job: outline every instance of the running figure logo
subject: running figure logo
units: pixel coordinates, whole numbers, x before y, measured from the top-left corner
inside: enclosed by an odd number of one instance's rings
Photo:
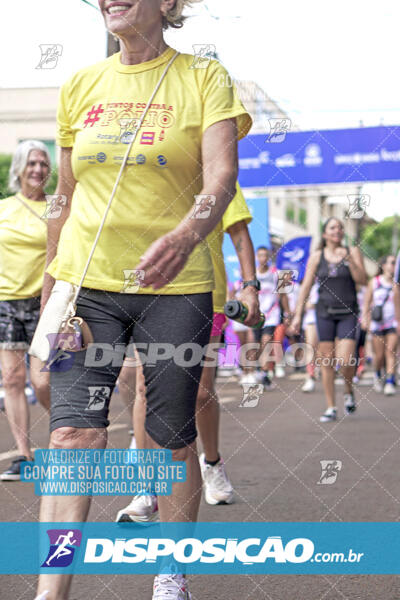
[[[67,203],[67,195],[45,195],[46,201],[46,209],[44,213],[41,218],[44,219],[53,219],[57,218],[61,215],[63,208]]]
[[[49,567],[56,568],[69,566],[72,562],[74,557],[75,549],[80,546],[82,538],[82,531],[75,529],[53,529],[47,531],[50,543],[50,548],[47,556],[41,567]]]
[[[338,460],[320,460],[321,470],[321,475],[319,480],[316,484],[326,484],[330,485],[335,483],[337,479],[339,471],[342,469],[342,461]]]
[[[278,270],[278,281],[276,289],[276,292],[281,293],[288,293],[292,292],[294,287],[294,283],[298,276],[298,271],[289,269]]]
[[[201,195],[195,195],[195,204],[193,212],[190,218],[197,219],[203,219],[208,218],[211,212],[213,206],[215,206],[216,200],[216,195],[199,194]]]
[[[355,194],[348,195],[349,207],[347,214],[348,218],[356,219],[360,219],[364,217],[366,211],[366,207],[370,206],[370,196],[366,194],[359,195]]]
[[[212,56],[215,56],[216,52],[216,46],[213,44],[193,44],[193,49],[194,53],[193,62],[190,67],[192,69],[206,69],[211,61]]]
[[[126,144],[129,144],[134,136],[137,120],[133,118],[124,118],[119,120],[120,130],[119,142]]]
[[[124,269],[123,271],[124,279],[124,283],[120,293],[129,293],[133,294],[137,293],[141,286],[141,282],[143,281],[145,274],[145,270]]]
[[[291,127],[291,120],[288,118],[269,118],[270,132],[266,142],[273,143],[279,143],[284,141],[287,133]]]
[[[59,44],[40,44],[39,46],[41,53],[41,57],[36,69],[54,69],[57,65],[58,59],[62,54],[63,46]]]
[[[263,392],[263,384],[242,384],[243,390],[243,397],[238,407],[255,407],[258,405],[260,397]]]
[[[89,401],[86,410],[99,411],[103,409],[110,395],[110,387],[106,386],[88,386],[89,394]]]

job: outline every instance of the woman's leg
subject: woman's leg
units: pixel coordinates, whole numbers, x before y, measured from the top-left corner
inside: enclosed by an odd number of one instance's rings
[[[394,378],[395,375],[396,357],[398,341],[397,333],[390,333],[385,336],[384,344],[385,346],[386,374],[386,378],[391,376]]]
[[[2,372],[3,386],[5,394],[4,401],[7,418],[20,455],[31,458],[31,452],[29,436],[29,409],[24,390],[26,377],[25,354],[24,350],[2,350],[0,352],[0,359]]]
[[[305,333],[305,342],[311,346],[313,350],[314,356],[313,360],[309,363],[308,363],[306,368],[309,376],[314,378],[315,374],[315,356],[317,351],[318,345],[318,338],[317,329],[315,324],[310,324],[306,326]]]
[[[384,363],[385,353],[385,341],[384,336],[374,335],[372,337],[372,342],[374,357],[373,363],[374,365],[374,372],[381,375],[381,371],[383,367]]]
[[[338,339],[336,347],[336,358],[340,366],[340,371],[343,376],[345,385],[346,393],[353,393],[353,380],[354,372],[355,352],[355,340],[351,339]]]
[[[30,378],[36,397],[42,406],[48,411],[50,410],[50,373],[42,371],[44,364],[41,360],[36,357],[30,356]]]
[[[333,341],[324,341],[319,343],[319,354],[321,362],[321,367],[322,381],[325,397],[327,408],[335,408],[335,390],[334,386],[335,372],[333,359],[335,350]]]

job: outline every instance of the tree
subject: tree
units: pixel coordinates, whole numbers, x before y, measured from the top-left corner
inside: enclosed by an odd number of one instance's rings
[[[368,248],[372,249],[376,254],[377,257],[381,257],[392,253],[392,239],[395,222],[395,216],[386,218],[378,224],[373,224],[366,226],[362,232],[361,239],[361,248],[365,247],[368,255]]]
[[[0,200],[13,194],[8,190],[8,181],[9,171],[12,159],[12,155],[8,154],[0,154]],[[58,176],[57,169],[54,165],[49,179],[49,181],[45,190],[47,194],[53,194],[56,188],[57,180]]]

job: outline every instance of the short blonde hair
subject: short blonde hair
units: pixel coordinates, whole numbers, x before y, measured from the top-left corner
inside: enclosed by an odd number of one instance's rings
[[[196,3],[202,2],[204,0],[176,0],[174,7],[169,10],[165,16],[163,16],[163,29],[174,28],[181,28],[186,18],[182,15],[184,8]]]

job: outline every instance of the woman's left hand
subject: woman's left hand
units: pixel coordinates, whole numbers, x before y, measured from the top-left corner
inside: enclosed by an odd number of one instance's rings
[[[184,267],[197,242],[193,232],[185,232],[173,230],[157,240],[150,246],[142,257],[140,262],[136,267],[134,271],[143,272],[137,275],[140,282],[140,287],[144,288],[151,286],[155,289],[159,289],[172,282]]]
[[[261,315],[259,304],[258,292],[254,287],[248,286],[240,291],[239,298],[246,305],[248,309],[248,315],[244,323],[246,325],[250,327],[256,324],[260,321]]]

